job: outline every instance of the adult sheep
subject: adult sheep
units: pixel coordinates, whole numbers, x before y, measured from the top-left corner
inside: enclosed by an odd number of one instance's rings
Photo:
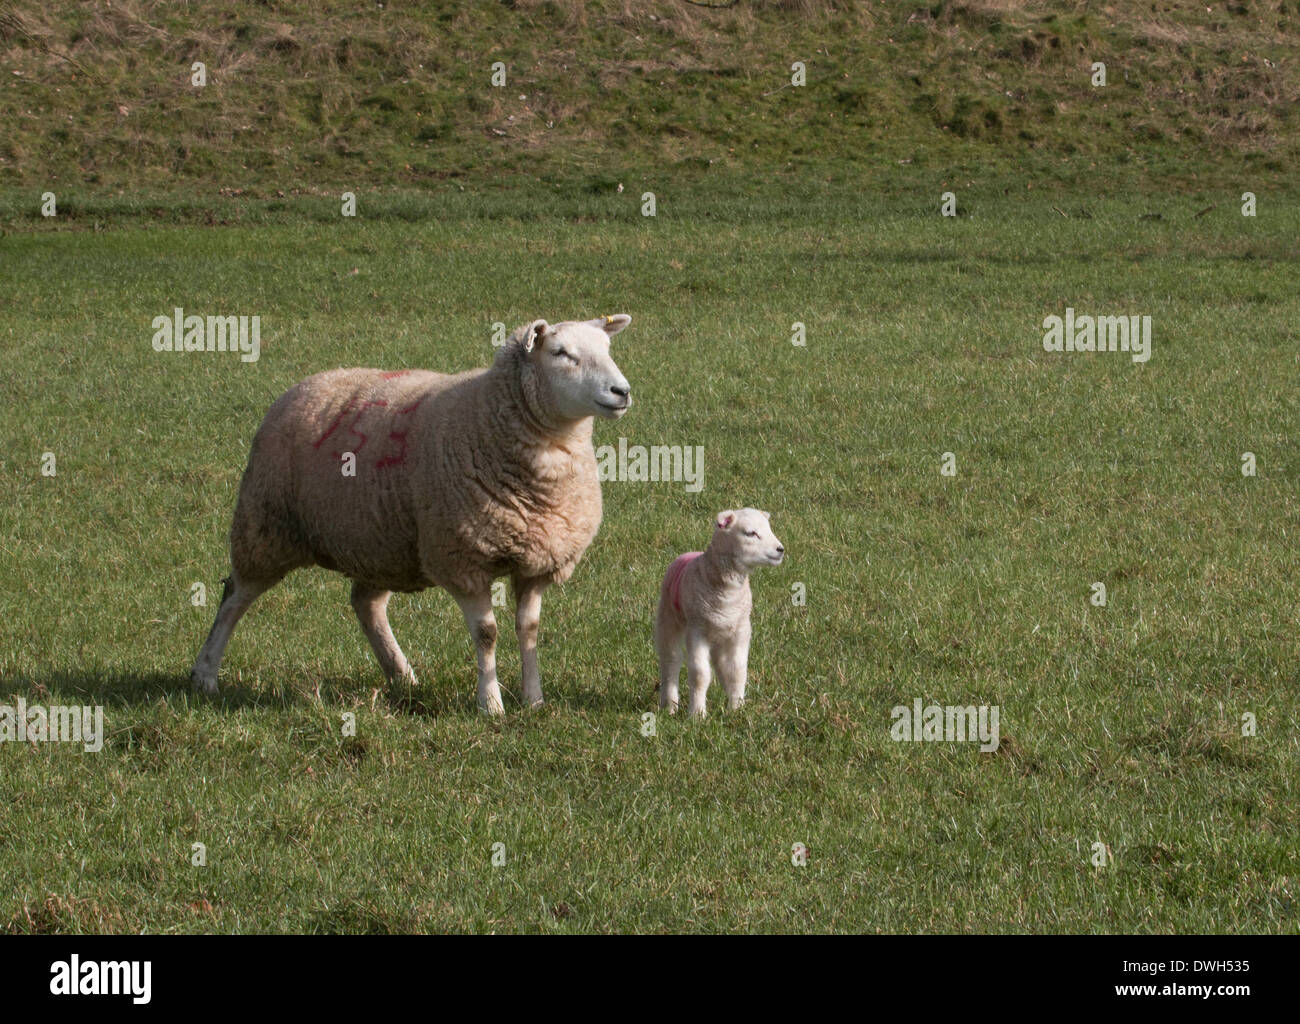
[[[233,519],[230,540],[232,569],[216,619],[190,675],[196,689],[215,695],[221,659],[234,626],[256,598],[296,568],[317,564],[351,578],[353,607],[387,677],[415,678],[389,627],[386,610],[390,594],[441,586],[457,600],[477,650],[479,707],[493,715],[504,713],[495,666],[496,629],[490,587],[498,577],[509,576],[514,587],[525,705],[542,704],[537,642],[542,594],[547,585],[567,580],[598,530],[603,507],[591,439],[593,416],[618,420],[631,404],[629,383],[610,357],[609,340],[631,322],[622,314],[584,322],[535,321],[512,334],[489,368],[452,375],[410,370],[339,369],[312,376],[295,385],[272,405],[253,440]]]

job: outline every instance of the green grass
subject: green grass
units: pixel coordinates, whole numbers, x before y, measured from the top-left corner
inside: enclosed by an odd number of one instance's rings
[[[893,201],[834,191],[777,204],[663,199],[659,218],[640,218],[635,195],[530,192],[392,199],[381,215],[342,221],[332,201],[247,206],[222,230],[105,221],[100,231],[33,231],[1,237],[0,487],[0,701],[104,704],[105,750],[0,743],[0,929],[31,931],[1297,931],[1298,698],[1297,693],[1300,375],[1293,335],[1300,214],[1276,196],[1246,220],[1229,194],[1205,217],[1191,197],[1050,200],[979,194],[955,221],[937,217],[937,195]],[[423,683],[414,692],[386,688],[335,575],[302,571],[262,599],[233,636],[217,702],[191,697],[187,677],[227,571],[224,539],[249,441],[270,400],[300,377],[337,364],[464,369],[489,361],[491,324],[621,311],[635,319],[613,347],[637,400],[621,423],[597,425],[597,443],[703,444],[707,485],[607,483],[604,526],[571,582],[547,595],[540,645],[547,707],[488,722],[474,710],[472,650],[455,604],[438,591],[393,599],[392,624]],[[700,723],[660,719],[656,738],[641,736],[641,716],[655,706],[650,624],[659,577],[674,554],[703,544],[714,512],[741,503],[769,508],[789,560],[756,576],[750,704]],[[153,353],[150,319],[173,308],[263,316],[262,359]],[[1153,358],[1043,353],[1041,320],[1066,308],[1154,317]],[[1002,749],[890,741],[890,708],[913,700],[1001,706]],[[517,691],[518,656],[507,624],[499,656],[502,682]],[[191,582],[207,583],[209,608],[189,605]],[[1110,867],[1090,865],[1093,842],[1113,851]],[[1107,583],[1108,607],[1088,604],[1093,581]],[[942,452],[957,454],[957,478],[939,475]],[[1257,453],[1258,476],[1240,474],[1241,452]],[[792,322],[807,324],[807,347],[789,344]],[[1241,737],[1242,712],[1258,716],[1258,736]],[[190,866],[193,842],[207,844],[208,866]],[[44,451],[57,454],[57,477],[40,475]],[[357,715],[358,737],[340,735],[344,712]],[[807,867],[790,863],[798,842],[811,849]]]

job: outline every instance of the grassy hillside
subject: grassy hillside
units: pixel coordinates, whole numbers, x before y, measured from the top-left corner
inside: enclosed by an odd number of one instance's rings
[[[1269,189],[1297,159],[1296,100],[1300,93],[1300,1],[1069,3],[1011,2],[859,3],[745,0],[719,11],[676,0],[649,3],[518,0],[501,4],[411,3],[359,4],[337,0],[179,4],[148,0],[97,0],[87,3],[0,2],[0,188],[108,191],[123,188],[276,197],[277,193],[527,179],[603,188],[649,184],[837,182],[865,190],[976,186],[992,180],[1003,187]],[[1106,62],[1108,85],[1092,87],[1092,62]],[[190,85],[194,61],[207,64],[207,86]],[[794,61],[806,63],[807,85],[790,85]],[[491,85],[492,64],[506,65],[506,86]]]

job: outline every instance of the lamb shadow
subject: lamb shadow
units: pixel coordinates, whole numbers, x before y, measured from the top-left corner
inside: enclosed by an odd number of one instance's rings
[[[553,687],[551,693],[546,693],[544,685],[544,692],[549,705],[553,707],[595,712],[612,712],[638,716],[649,711],[658,712],[658,695],[652,690],[621,693],[612,693],[607,690],[586,686],[569,690],[563,690]]]

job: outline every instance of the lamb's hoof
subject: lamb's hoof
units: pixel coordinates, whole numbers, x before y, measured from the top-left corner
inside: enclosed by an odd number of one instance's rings
[[[544,705],[544,699],[540,696],[531,700],[526,697],[523,700],[530,710],[534,710],[542,708]]]
[[[479,709],[485,714],[492,717],[504,716],[504,707],[499,697],[494,696],[485,701],[480,700],[479,705]]]
[[[195,692],[210,696],[216,696],[218,692],[218,684],[216,676],[207,676],[194,669],[190,675],[192,687]]]
[[[670,715],[676,715],[679,709],[679,703],[674,701],[675,702],[665,703],[660,705],[660,710]]]

